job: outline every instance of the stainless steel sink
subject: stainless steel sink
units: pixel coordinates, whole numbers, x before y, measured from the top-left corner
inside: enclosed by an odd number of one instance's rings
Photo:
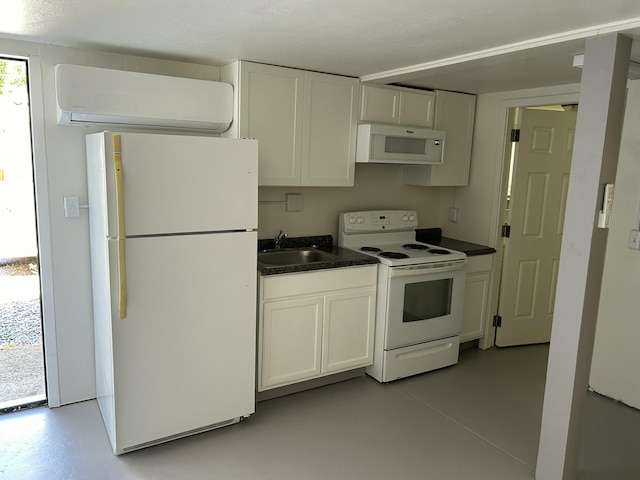
[[[268,267],[271,266],[292,266],[313,263],[330,262],[339,259],[337,256],[314,248],[302,248],[298,249],[282,249],[272,250],[265,252],[258,253],[258,263]]]

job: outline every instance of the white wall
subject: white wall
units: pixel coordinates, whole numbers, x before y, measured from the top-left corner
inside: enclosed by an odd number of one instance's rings
[[[60,62],[215,80],[219,80],[219,68],[144,58],[49,46],[0,38],[0,54],[27,57],[32,60],[31,90],[34,121],[36,166],[37,200],[40,219],[42,257],[41,270],[44,285],[43,298],[45,321],[45,344],[48,373],[58,372],[58,384],[51,384],[51,375],[48,376],[52,405],[69,403],[95,397],[95,389],[90,265],[89,259],[88,218],[84,210],[80,218],[65,219],[63,212],[63,196],[79,196],[81,204],[87,202],[87,191],[84,145],[84,134],[98,130],[85,127],[65,127],[57,125],[54,85],[54,66]]]
[[[629,81],[627,102],[615,188],[614,202],[608,237],[598,318],[590,381],[590,385],[595,391],[640,409],[640,376],[637,371],[640,364],[640,318],[638,313],[640,309],[640,251],[627,248],[629,230],[638,229],[640,202],[640,161],[640,80]]]
[[[403,170],[399,165],[356,164],[354,187],[337,187],[329,188],[309,187],[305,188],[293,187],[263,187],[259,189],[259,201],[284,201],[286,193],[301,193],[303,197],[303,212],[286,212],[283,204],[263,204],[259,206],[259,238],[272,238],[281,228],[291,237],[332,234],[337,244],[338,216],[339,212],[372,209],[411,209],[417,211],[420,227],[437,227],[441,192],[445,188],[407,186],[403,184]]]

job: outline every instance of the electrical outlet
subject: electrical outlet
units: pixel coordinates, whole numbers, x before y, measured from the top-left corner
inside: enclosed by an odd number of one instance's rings
[[[628,246],[631,250],[632,249],[640,250],[640,230],[631,230],[630,233],[628,242]]]
[[[459,209],[455,207],[450,207],[448,217],[449,221],[454,223],[458,222],[459,213]]]

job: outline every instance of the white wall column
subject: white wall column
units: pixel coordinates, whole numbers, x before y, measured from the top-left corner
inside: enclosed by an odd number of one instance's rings
[[[577,464],[583,404],[586,397],[594,340],[607,235],[607,230],[597,228],[597,217],[602,205],[604,184],[614,182],[620,144],[631,39],[617,33],[587,39],[574,147],[564,229],[545,392],[541,434],[536,473],[536,480],[574,480],[577,476]]]

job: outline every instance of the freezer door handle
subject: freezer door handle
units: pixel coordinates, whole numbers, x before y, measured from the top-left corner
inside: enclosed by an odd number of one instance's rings
[[[126,309],[127,301],[126,274],[125,247],[125,241],[126,235],[125,228],[124,205],[124,192],[123,169],[121,151],[121,136],[117,134],[113,136],[113,153],[117,211],[117,236],[116,241],[118,253],[119,308],[119,318],[124,319],[127,315]]]

